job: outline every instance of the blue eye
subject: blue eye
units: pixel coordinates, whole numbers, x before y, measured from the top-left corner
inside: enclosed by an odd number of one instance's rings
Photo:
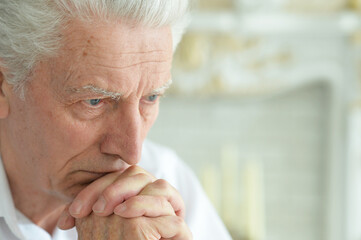
[[[85,101],[92,106],[96,106],[100,103],[102,99],[90,99]]]
[[[158,96],[159,95],[151,95],[147,97],[147,100],[151,102],[153,102],[157,100]]]

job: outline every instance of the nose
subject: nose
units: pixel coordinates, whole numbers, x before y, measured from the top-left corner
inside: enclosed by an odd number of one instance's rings
[[[102,142],[100,147],[102,153],[114,155],[118,156],[129,165],[133,165],[137,164],[140,160],[143,140],[142,134],[143,124],[142,117],[139,111],[137,104],[124,103],[116,109],[106,124],[107,126],[107,130],[104,138]]]

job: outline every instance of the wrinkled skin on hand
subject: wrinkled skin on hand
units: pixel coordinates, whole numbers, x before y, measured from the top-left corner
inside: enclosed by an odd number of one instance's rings
[[[108,216],[114,213],[122,217],[131,218],[143,216],[152,217],[156,217],[170,215],[176,215],[184,218],[185,214],[185,208],[183,200],[177,190],[164,180],[160,179],[157,180],[143,169],[137,166],[132,166],[122,173],[112,173],[100,178],[81,191],[71,204],[64,211],[59,220],[58,226],[65,230],[74,227],[74,218],[82,218],[87,216],[92,212],[99,216]],[[100,212],[93,210],[99,199],[105,199],[107,203],[104,211]],[[74,213],[74,203],[82,202],[82,208],[78,213]]]
[[[102,239],[106,240],[107,239],[114,239],[117,234],[120,238],[124,238],[123,231],[124,227],[121,218],[117,218],[113,215],[108,217],[100,217],[96,218],[92,213],[89,217],[81,219],[77,219],[75,222],[79,240],[83,240],[87,239],[89,240]]]
[[[76,226],[80,240],[146,240],[163,239],[186,240],[192,239],[191,233],[184,221],[185,209],[183,201],[179,194],[169,183],[164,180],[155,178],[143,169],[137,166],[131,166],[122,173],[113,173],[98,179],[87,187],[73,200],[83,202],[83,209],[77,214],[73,215],[69,213],[69,208],[65,209],[60,222],[66,222],[66,224],[60,224],[62,229],[68,229]],[[100,198],[106,199],[107,205],[103,212],[94,211],[94,206]]]
[[[183,219],[177,216],[165,216],[153,218],[143,217],[138,217],[129,219],[120,217],[114,214],[106,217],[97,216],[93,213],[86,218],[76,219],[75,223],[78,233],[78,240],[158,240],[163,239],[186,240],[191,240],[192,238],[191,234]]]

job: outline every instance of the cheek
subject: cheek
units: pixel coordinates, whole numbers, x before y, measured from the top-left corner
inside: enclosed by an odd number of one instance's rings
[[[97,134],[96,128],[92,125],[92,126],[86,122],[76,121],[63,111],[57,112],[48,112],[43,119],[39,119],[42,124],[38,127],[41,134],[42,141],[45,146],[42,150],[45,158],[56,160],[52,162],[58,162],[62,164],[66,161],[88,148],[96,142]],[[41,136],[36,140],[38,141]]]
[[[102,125],[95,122],[79,121],[75,120],[70,117],[56,118],[57,125],[57,129],[54,129],[55,133],[58,138],[60,145],[64,145],[68,146],[68,150],[71,152],[76,152],[81,151],[91,145],[95,144],[98,138],[99,133],[97,125]]]
[[[10,105],[12,111],[10,116],[8,120],[9,126],[4,129],[9,130],[8,137],[9,135],[9,141],[13,149],[20,158],[24,158],[26,160],[22,162],[33,161],[38,161],[37,163],[47,155],[46,152],[49,148],[49,138],[50,134],[49,127],[49,119],[45,113],[37,110],[38,109],[31,104],[27,104],[27,103],[20,100],[12,100]]]

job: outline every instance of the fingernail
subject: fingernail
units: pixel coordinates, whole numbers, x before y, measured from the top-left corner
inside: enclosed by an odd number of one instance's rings
[[[94,208],[92,208],[94,212],[99,213],[103,212],[105,208],[106,204],[106,201],[103,196],[100,196],[100,197],[93,207]]]
[[[72,215],[76,215],[80,214],[82,207],[82,202],[78,200],[75,200],[71,205],[69,209],[69,211]]]
[[[57,225],[60,229],[61,229],[65,228],[67,223],[68,218],[69,217],[65,215],[63,214],[62,214],[59,219]]]
[[[125,212],[127,208],[126,205],[123,204],[118,206],[114,209],[114,213],[118,213],[119,214]]]

